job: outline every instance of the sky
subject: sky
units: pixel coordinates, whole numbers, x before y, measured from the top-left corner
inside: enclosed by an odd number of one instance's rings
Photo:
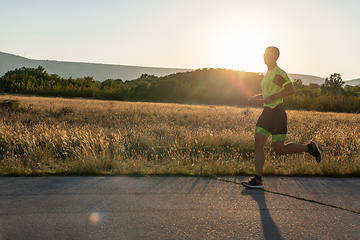
[[[276,46],[281,50],[278,65],[288,73],[306,74],[325,78],[334,73],[340,73],[343,80],[360,79],[360,0],[354,0],[31,0],[0,0],[0,51],[32,59],[83,62],[152,67],[181,68],[195,69],[202,68],[223,68],[253,72],[266,72],[267,68],[263,61],[263,54],[267,46]]]

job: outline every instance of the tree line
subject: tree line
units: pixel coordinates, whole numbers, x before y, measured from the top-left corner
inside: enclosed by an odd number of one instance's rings
[[[264,74],[262,74],[224,69],[203,68],[189,72],[171,74],[163,77],[143,73],[138,79],[124,81],[120,79],[108,79],[102,82],[94,80],[93,77],[73,78],[63,78],[55,74],[48,74],[43,66],[35,68],[24,67],[9,71],[0,78],[0,92],[5,93],[31,94],[35,95],[74,98],[74,97],[115,100],[183,103],[246,106],[248,97],[261,92],[260,84]],[[304,85],[300,79],[295,79],[293,83],[297,90],[295,94],[287,98],[284,103],[288,109],[297,109],[321,111],[346,112],[360,113],[360,85],[354,86],[345,86],[340,74],[334,72],[322,85],[314,84]],[[257,106],[261,106],[260,102]]]
[[[344,85],[345,83],[342,79],[340,73],[334,73],[327,77],[322,85],[311,83],[308,85],[304,85],[300,79],[295,79],[293,83],[296,90],[297,90],[295,94],[287,98],[284,102],[285,106],[290,109],[303,110],[311,110],[327,112],[335,112],[360,113],[360,83],[356,86]]]

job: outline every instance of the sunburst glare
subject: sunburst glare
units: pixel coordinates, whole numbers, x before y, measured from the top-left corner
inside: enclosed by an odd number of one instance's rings
[[[263,40],[259,33],[253,30],[245,29],[239,29],[235,28],[228,31],[222,35],[219,46],[219,58],[220,64],[224,67],[229,69],[249,71],[255,72],[260,71],[263,67],[263,63],[262,56],[266,45]]]

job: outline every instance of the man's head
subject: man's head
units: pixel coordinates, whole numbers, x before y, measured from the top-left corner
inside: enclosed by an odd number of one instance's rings
[[[269,46],[271,47],[266,48],[264,55],[264,61],[266,65],[273,64],[275,63],[276,65],[276,62],[280,55],[280,52],[278,48],[273,46]]]

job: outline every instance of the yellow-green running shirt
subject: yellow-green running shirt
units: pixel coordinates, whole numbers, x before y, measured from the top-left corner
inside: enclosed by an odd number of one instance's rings
[[[291,81],[285,71],[278,67],[276,67],[271,70],[267,72],[265,76],[263,78],[261,83],[261,87],[263,96],[263,99],[274,94],[281,92],[286,84],[291,83]],[[274,108],[280,104],[283,103],[283,98],[278,98],[280,99],[276,99],[269,104],[264,103],[264,107],[267,107]]]

